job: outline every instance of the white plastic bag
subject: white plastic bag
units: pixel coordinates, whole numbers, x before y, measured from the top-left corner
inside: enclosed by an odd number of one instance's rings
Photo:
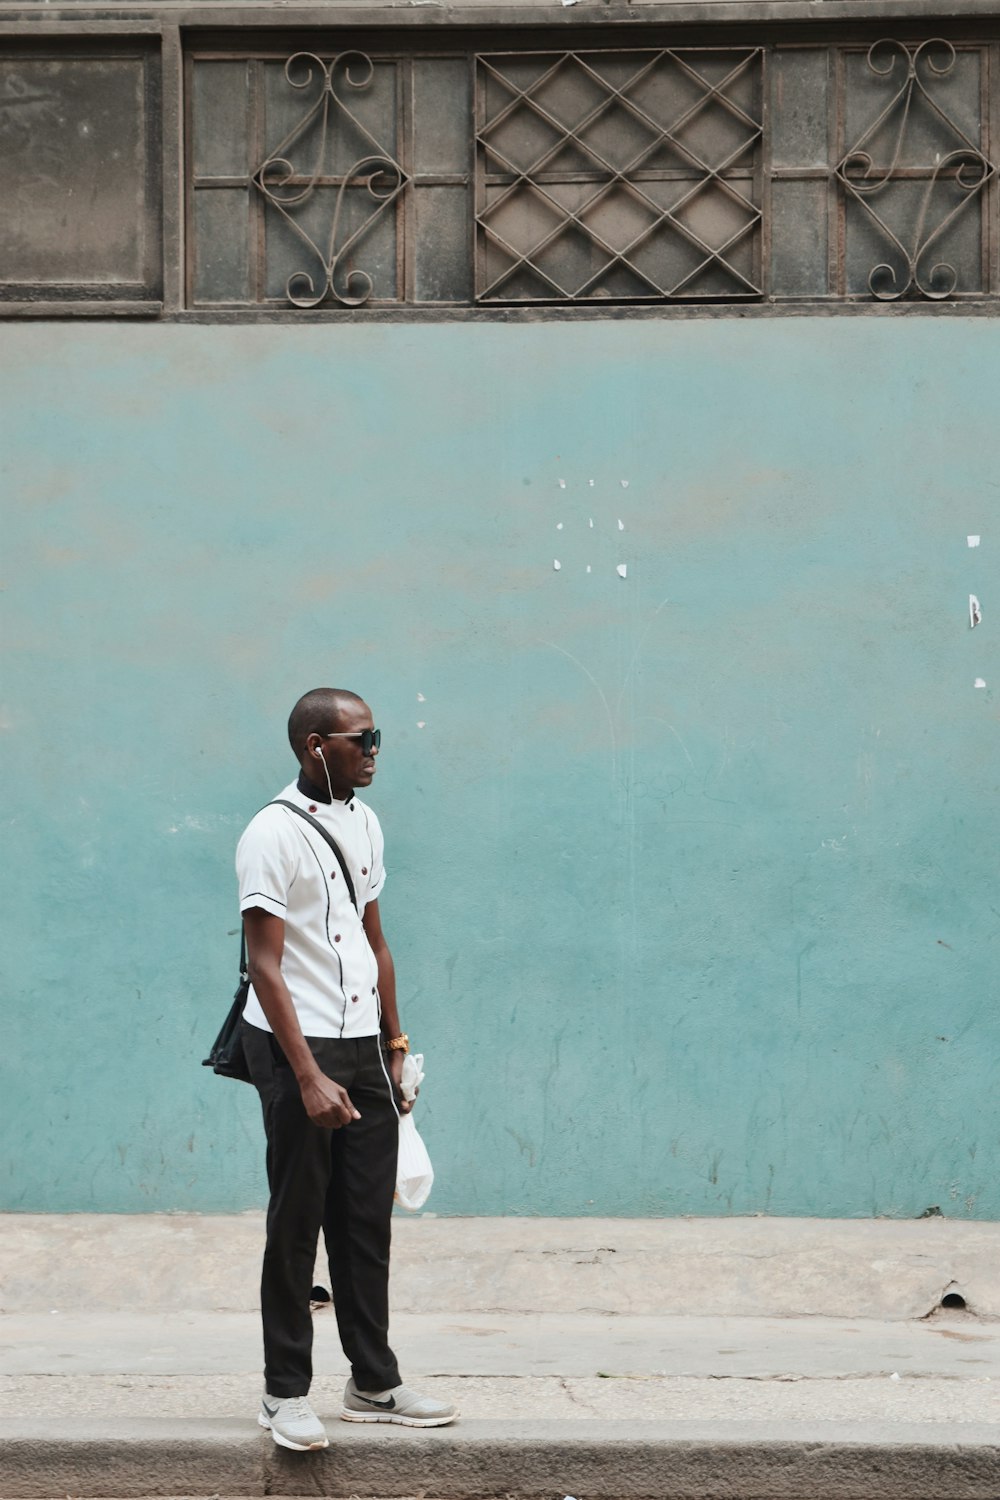
[[[433,1183],[434,1173],[427,1150],[417,1130],[411,1113],[399,1118],[399,1146],[395,1200],[408,1210],[415,1211],[421,1208],[428,1198]],[[423,1054],[410,1054],[405,1057],[400,1087],[404,1098],[412,1102],[423,1079]]]

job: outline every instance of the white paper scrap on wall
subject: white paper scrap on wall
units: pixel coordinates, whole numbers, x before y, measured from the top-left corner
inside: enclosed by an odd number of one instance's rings
[[[616,570],[618,576],[624,579],[627,577],[627,564],[618,564]]]
[[[561,570],[561,562],[556,558],[553,563],[553,567],[555,571]]]
[[[980,535],[967,535],[967,544],[969,548],[975,548],[979,547],[981,538]]]
[[[556,524],[556,529],[561,531],[563,528],[563,524],[564,523],[560,522]]]
[[[619,518],[617,523],[619,532],[624,531],[625,527],[623,521]]]
[[[973,594],[969,594],[969,608],[970,628],[974,628],[980,623],[982,618],[981,607],[978,598]]]
[[[622,488],[627,489],[629,485],[629,479],[622,479],[620,482]]]
[[[417,697],[417,702],[425,702],[426,700],[423,694],[418,692]]]
[[[592,517],[589,520],[589,528],[592,529],[594,528],[594,521]]]
[[[589,575],[592,571],[592,568],[590,564],[586,565],[586,571]]]
[[[425,726],[425,721],[417,721],[417,727],[422,730]]]
[[[565,479],[561,478],[558,480],[558,484],[561,489],[566,489],[566,483]]]
[[[977,677],[974,682],[974,688],[978,689],[982,689],[986,687],[986,683],[984,679]]]

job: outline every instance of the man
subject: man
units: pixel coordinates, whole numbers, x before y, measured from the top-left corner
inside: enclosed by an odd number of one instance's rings
[[[393,962],[381,927],[378,899],[385,880],[382,831],[375,813],[353,794],[373,780],[381,735],[364,700],[344,690],[318,689],[303,695],[291,713],[287,731],[301,774],[279,797],[314,818],[340,848],[357,902],[352,901],[345,873],[327,839],[292,807],[270,804],[255,815],[239,842],[236,861],[251,983],[243,1024],[244,1049],[264,1110],[270,1195],[261,1288],[266,1383],[258,1421],[281,1447],[302,1451],[327,1447],[327,1434],[307,1400],[312,1376],[312,1324],[309,1303],[319,1231],[324,1230],[340,1340],[352,1367],[340,1414],[345,1420],[391,1422],[412,1426],[441,1426],[455,1419],[455,1409],[404,1387],[387,1337],[390,1222],[396,1172],[399,1115],[412,1107],[401,1098],[400,1081],[408,1042],[397,1013]]]

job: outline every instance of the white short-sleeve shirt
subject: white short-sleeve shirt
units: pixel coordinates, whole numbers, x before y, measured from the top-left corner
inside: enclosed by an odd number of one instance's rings
[[[257,907],[282,918],[286,926],[281,966],[304,1036],[351,1038],[378,1034],[380,1027],[377,963],[333,851],[317,831],[289,809],[269,804],[254,816],[239,842],[236,857],[241,913]],[[377,898],[385,882],[382,832],[375,813],[355,796],[344,802],[323,803],[309,799],[294,782],[277,795],[305,809],[330,832],[342,852],[353,882],[361,914],[367,904]],[[252,986],[243,1015],[247,1022],[264,1030],[271,1030]]]

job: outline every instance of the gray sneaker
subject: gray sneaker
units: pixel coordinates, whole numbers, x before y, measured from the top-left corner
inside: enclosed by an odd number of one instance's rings
[[[325,1429],[312,1409],[306,1397],[278,1398],[265,1393],[262,1398],[258,1421],[261,1427],[271,1432],[274,1441],[277,1445],[296,1451],[307,1451],[327,1448],[329,1442]]]
[[[379,1392],[360,1392],[351,1377],[346,1383],[341,1418],[346,1421],[391,1423],[415,1427],[430,1427],[446,1425],[459,1416],[456,1407],[418,1394],[404,1385]]]

